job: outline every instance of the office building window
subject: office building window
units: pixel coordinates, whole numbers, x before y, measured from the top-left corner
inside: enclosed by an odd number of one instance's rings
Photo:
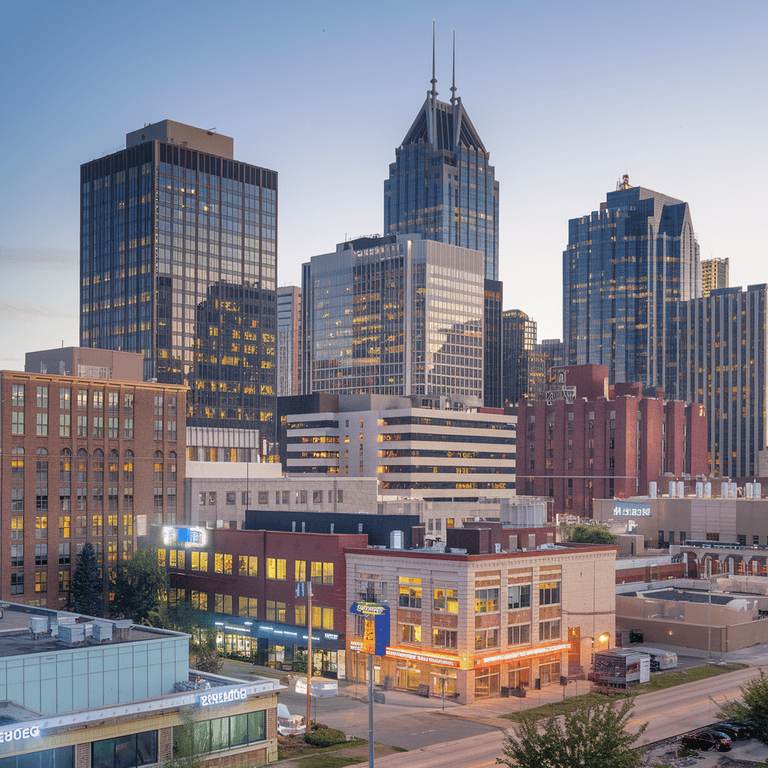
[[[485,589],[475,589],[475,613],[479,614],[482,613],[497,612],[499,609],[499,588],[489,588]]]
[[[512,646],[517,645],[530,644],[531,640],[531,624],[520,624],[518,625],[513,625],[508,627],[508,645]]]
[[[524,608],[529,608],[531,605],[531,584],[525,584],[523,585],[510,585],[508,588],[508,609],[512,610]]]
[[[553,620],[540,622],[539,627],[539,641],[554,640],[560,638],[560,619],[555,619]]]
[[[286,622],[286,603],[281,602],[266,600],[266,620],[284,623]]]
[[[286,578],[286,559],[266,558],[266,579],[285,580]]]
[[[257,598],[243,597],[239,597],[238,601],[239,611],[239,615],[242,617],[248,617],[257,618],[257,607],[258,603]]]
[[[539,604],[541,605],[560,604],[560,581],[554,581],[552,582],[543,582],[539,584]]]
[[[410,608],[421,609],[422,595],[422,578],[399,576],[399,606],[405,608]]]

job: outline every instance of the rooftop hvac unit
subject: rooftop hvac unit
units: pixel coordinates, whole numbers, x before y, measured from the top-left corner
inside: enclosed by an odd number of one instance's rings
[[[83,624],[73,624],[69,625],[59,625],[59,639],[63,644],[71,646],[85,641],[85,630]]]
[[[132,620],[127,619],[116,620],[114,624],[115,636],[117,639],[124,640],[128,639],[133,625]]]
[[[46,616],[29,616],[29,630],[31,635],[35,638],[48,632],[48,621]]]
[[[401,530],[394,530],[390,532],[390,549],[403,549],[404,542],[403,531]]]
[[[112,638],[112,624],[105,622],[95,622],[93,626],[93,631],[92,636],[94,640],[100,643],[111,640]]]

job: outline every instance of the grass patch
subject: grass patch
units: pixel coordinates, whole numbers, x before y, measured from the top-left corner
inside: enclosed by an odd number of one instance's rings
[[[649,682],[633,687],[632,692],[638,694],[652,692],[699,680],[706,679],[749,667],[745,664],[732,663],[723,665],[714,666],[705,664],[701,666],[683,670],[668,670],[663,673],[652,676]]]
[[[363,762],[367,762],[367,758],[352,758],[335,756],[324,754],[315,754],[301,759],[301,768],[343,768]]]
[[[303,741],[303,737],[278,737],[278,760],[304,758],[305,754],[314,757],[321,757],[329,753],[345,749],[356,748],[367,746],[367,740],[359,738],[322,748],[315,747]],[[353,764],[360,761],[353,760],[353,762],[344,764]],[[302,767],[306,760],[302,759]]]
[[[587,704],[604,704],[610,699],[603,694],[591,693],[575,696],[569,697],[564,700],[545,705],[516,712],[505,714],[500,716],[515,722],[520,722],[524,716],[532,715],[539,719],[545,719],[562,715],[569,713]],[[619,698],[625,698],[627,694],[621,694],[611,697],[611,700]]]
[[[566,698],[565,700],[517,712],[508,713],[501,716],[514,722],[520,722],[523,716],[533,716],[537,719],[545,719],[562,715],[569,713],[582,706],[593,704],[604,704],[611,700],[626,698],[628,696],[662,690],[683,684],[713,677],[747,667],[749,665],[733,663],[731,664],[714,666],[706,665],[683,670],[670,670],[653,676],[648,683],[632,687],[628,692],[618,692],[609,697],[601,693],[590,693]]]

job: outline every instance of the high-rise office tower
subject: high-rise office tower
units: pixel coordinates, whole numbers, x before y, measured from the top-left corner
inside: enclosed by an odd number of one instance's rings
[[[766,421],[768,405],[768,341],[766,305],[768,298],[768,284],[750,285],[745,292],[740,288],[725,288],[712,291],[709,296],[679,304],[670,335],[669,346],[675,356],[668,364],[667,395],[682,400],[690,400],[706,406],[709,432],[710,473],[716,476],[731,477],[758,476],[758,454],[766,449]]]
[[[331,392],[343,394],[421,395],[448,396],[469,406],[483,406],[484,386],[483,338],[485,287],[483,256],[480,252],[424,239],[418,234],[362,238],[338,244],[336,252],[315,256],[303,268],[302,292],[305,336],[304,392]]]
[[[278,396],[290,396],[300,394],[301,370],[302,331],[301,290],[298,286],[282,286],[277,289],[277,344]]]
[[[535,399],[532,385],[531,368],[536,372],[540,367],[538,358],[542,357],[541,353],[536,357],[537,323],[521,310],[514,309],[503,312],[503,361],[502,366],[504,403],[508,405],[518,403],[522,397],[527,396]],[[540,372],[541,384],[543,388],[543,372]]]
[[[503,302],[503,285],[501,281],[485,279],[484,334],[484,407],[499,408],[503,406],[503,381],[502,376],[503,354],[502,346],[503,330],[502,312]]]
[[[569,221],[569,245],[563,256],[563,305],[564,351],[567,365],[596,364],[609,366],[609,382],[640,382],[648,386],[664,386],[665,346],[670,311],[677,303],[701,296],[701,276],[698,245],[695,238],[688,203],[641,187],[630,187],[628,176],[624,176],[616,191],[609,192],[599,211]]]
[[[711,291],[716,289],[729,287],[729,258],[714,258],[701,261],[702,275],[702,296],[708,297]]]
[[[540,345],[542,353],[546,355],[546,382],[549,383],[549,373],[551,368],[556,367],[563,366],[563,342],[559,339],[543,339]]]
[[[144,378],[190,386],[187,426],[258,429],[269,440],[274,430],[276,367],[277,173],[235,160],[233,138],[166,120],[126,134],[126,149],[81,165],[81,304],[80,333],[82,346],[139,352],[144,355]]]
[[[468,116],[460,98],[455,95],[455,67],[450,103],[439,101],[437,96],[433,49],[433,68],[432,87],[414,122],[396,152],[396,161],[390,165],[389,177],[384,184],[385,234],[417,233],[428,239],[480,251],[485,255],[484,277],[498,281],[498,220],[499,186],[489,160],[490,156]]]

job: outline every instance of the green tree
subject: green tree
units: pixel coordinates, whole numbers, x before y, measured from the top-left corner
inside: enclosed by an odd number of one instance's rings
[[[130,559],[121,561],[113,571],[111,579],[111,590],[114,595],[110,608],[110,615],[114,618],[132,618],[135,623],[145,625],[156,623],[165,596],[166,586],[166,573],[159,563],[156,549],[135,551]]]
[[[94,548],[90,542],[86,542],[77,558],[76,568],[71,585],[69,601],[72,611],[90,616],[99,617],[104,614],[103,583]]]
[[[604,704],[585,704],[559,718],[552,717],[540,722],[533,715],[523,716],[516,735],[508,734],[503,747],[504,758],[497,758],[497,763],[514,768],[624,768],[637,768],[643,764],[642,754],[633,747],[647,726],[646,722],[635,735],[625,730],[633,709],[634,704],[631,698],[618,701],[611,701]]]
[[[181,711],[182,724],[173,727],[173,747],[172,758],[164,764],[164,768],[199,768],[203,762],[200,750],[196,750],[194,741],[195,731],[195,721],[190,711]]]
[[[761,667],[758,677],[747,682],[744,686],[740,686],[742,697],[741,701],[726,698],[724,702],[720,703],[716,716],[720,719],[739,720],[750,720],[755,730],[756,738],[768,745],[768,677]]]
[[[617,538],[608,530],[607,526],[600,524],[589,525],[583,524],[579,524],[573,526],[568,532],[567,541],[575,543],[608,544],[614,544]]]
[[[190,642],[191,663],[196,670],[215,674],[220,671],[223,663],[219,656],[216,644],[216,630],[212,627],[207,627],[202,633],[198,633],[197,638]]]

